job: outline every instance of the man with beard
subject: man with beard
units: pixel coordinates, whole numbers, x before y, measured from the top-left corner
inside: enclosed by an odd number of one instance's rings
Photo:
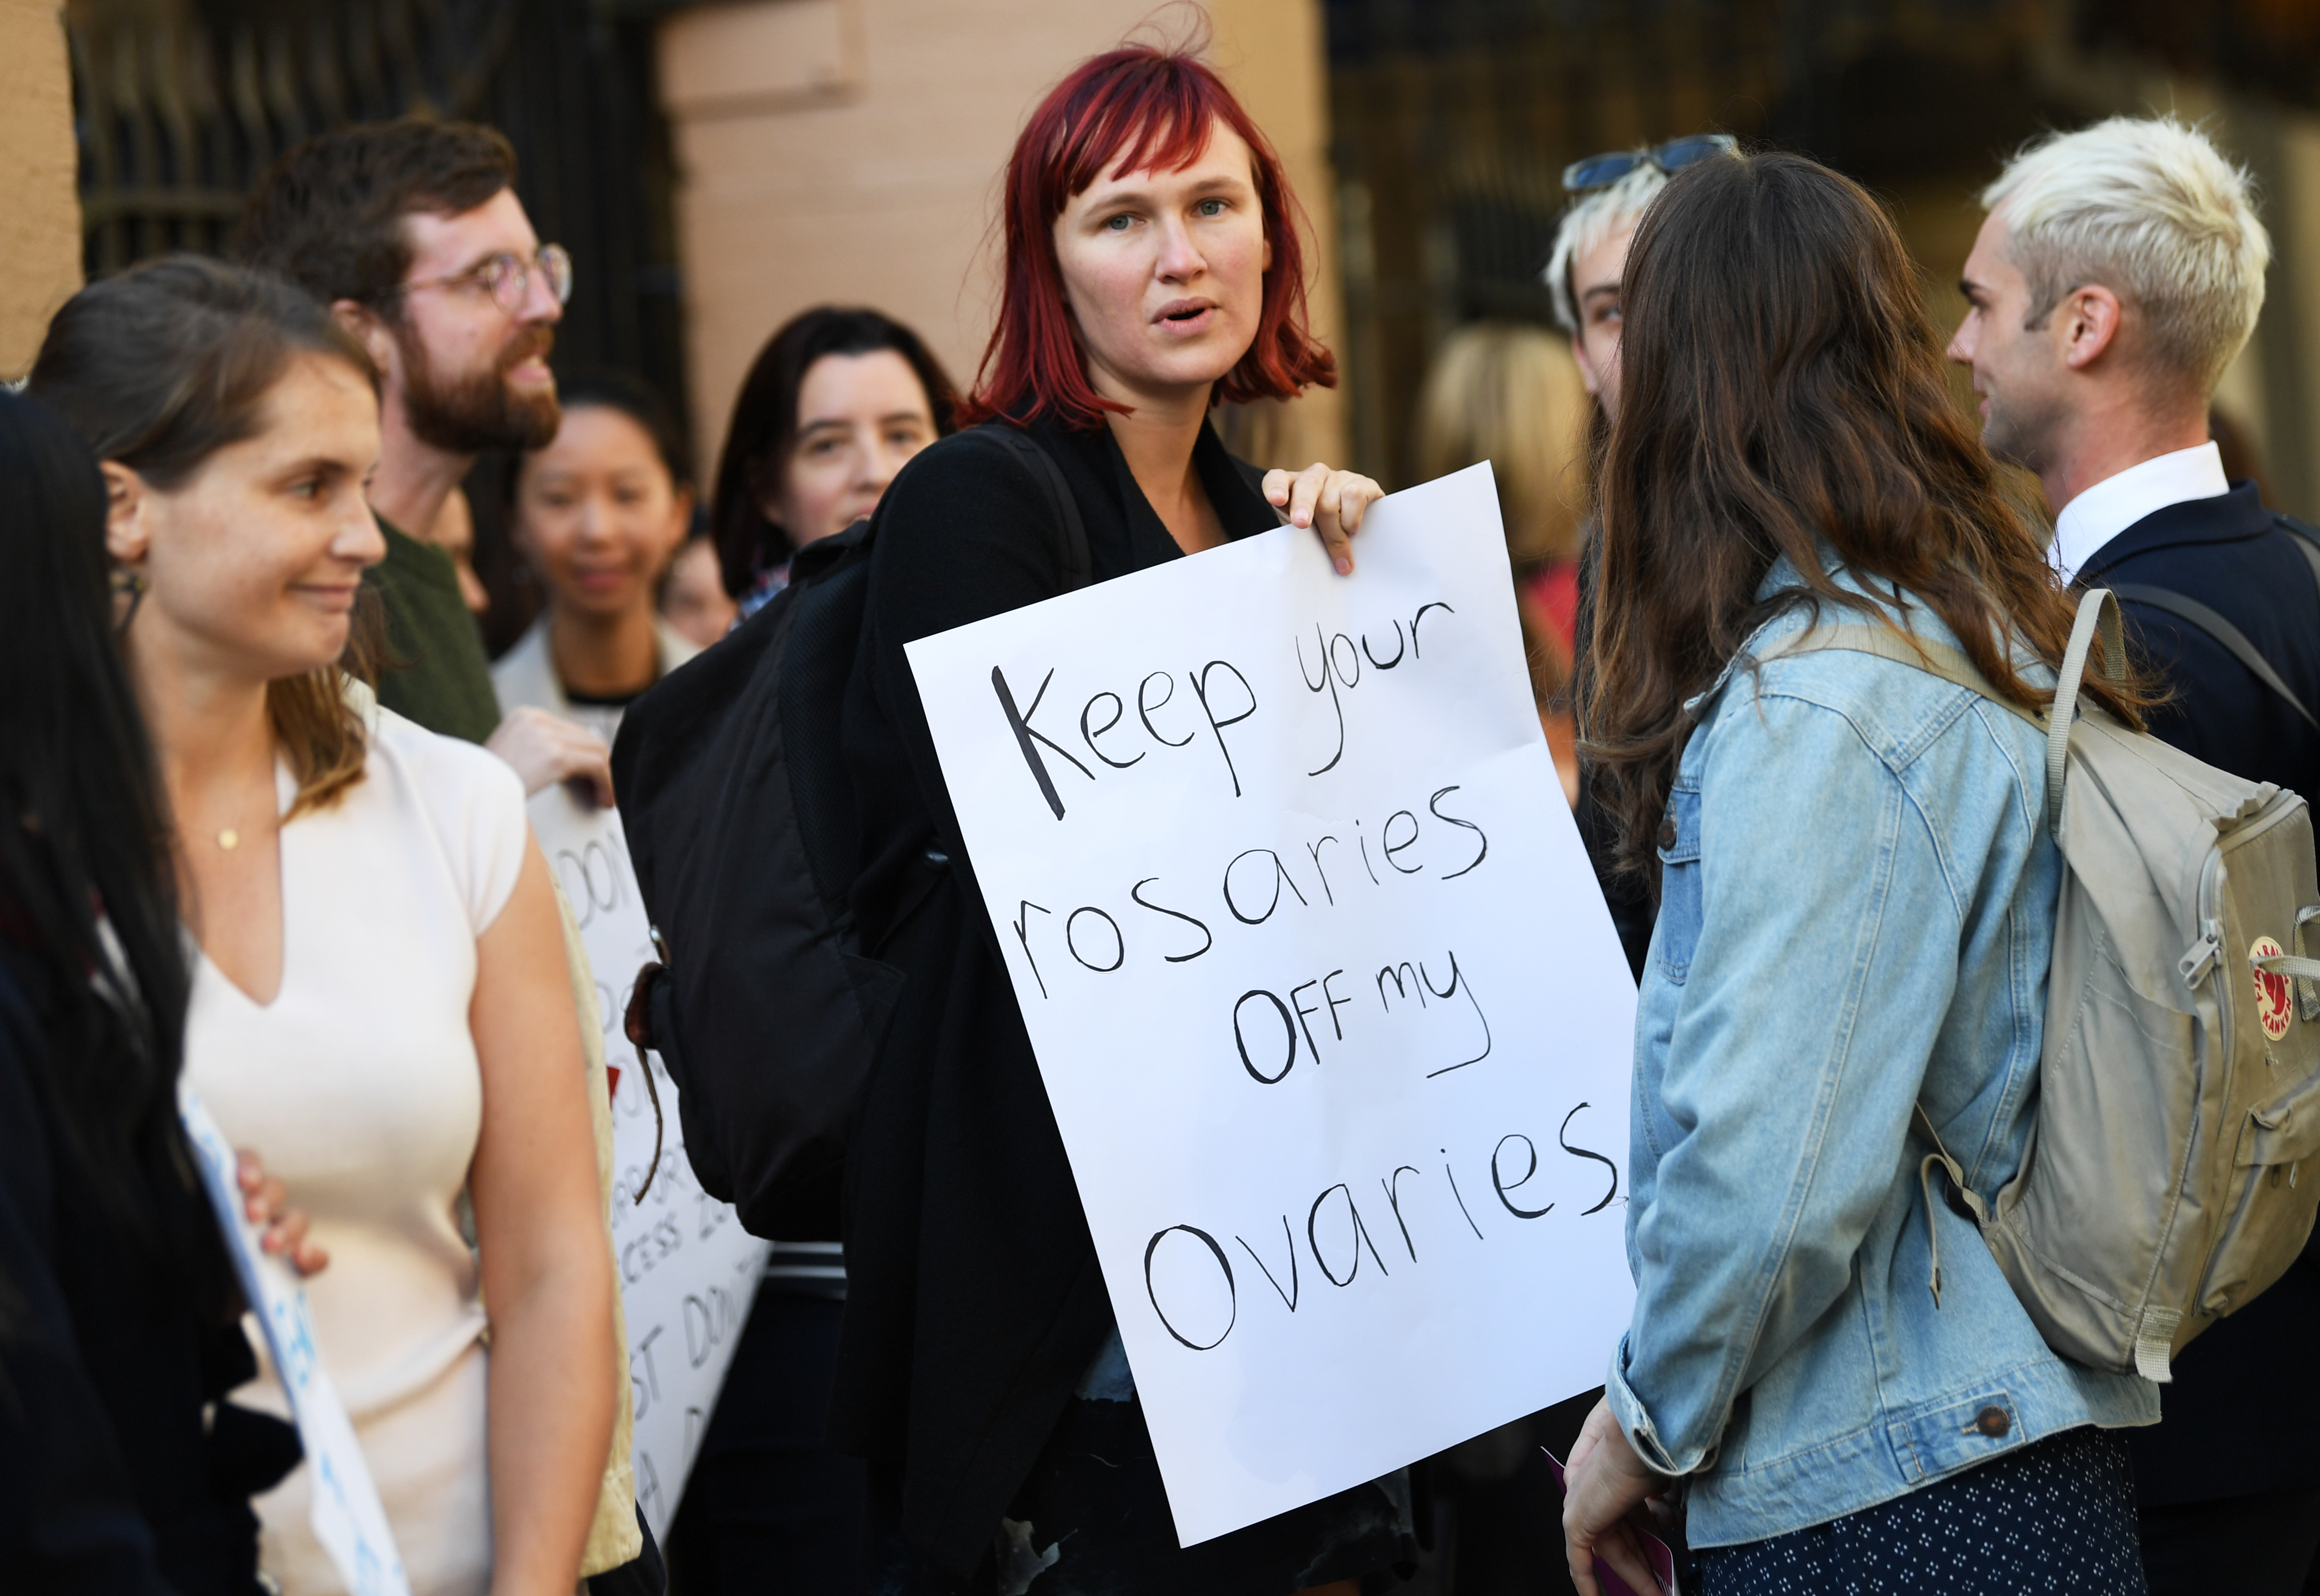
[[[488,127],[415,118],[340,129],[304,141],[283,157],[252,193],[241,221],[238,250],[245,263],[277,273],[316,294],[365,343],[381,375],[381,455],[368,491],[389,552],[365,577],[384,602],[389,657],[378,688],[381,702],[430,729],[485,744],[517,769],[530,792],[560,780],[584,780],[610,801],[609,751],[585,727],[531,708],[501,717],[478,633],[450,557],[427,540],[449,497],[485,448],[539,448],[554,438],[561,416],[548,358],[571,285],[571,262],[560,246],[541,245],[514,191],[515,155],[504,137]]]
[[[2065,581],[2119,591],[2129,627],[2175,695],[2151,717],[2153,732],[2204,761],[2245,777],[2320,795],[2320,540],[2263,506],[2253,482],[2227,482],[2207,422],[2211,392],[2252,331],[2262,302],[2270,242],[2250,203],[2248,178],[2197,131],[2170,118],[2116,119],[2032,146],[1981,196],[1990,211],[1964,270],[1968,310],[1948,353],[1971,369],[1990,450],[2036,473],[2059,513],[2051,558]],[[2274,1287],[2188,1346],[2161,1391],[2163,1423],[2132,1432],[2145,1564],[2153,1595],[2226,1590],[2249,1596],[2303,1591],[2320,1536],[2320,1391],[2313,1339],[2320,1330],[2320,1249],[2310,1248]]]

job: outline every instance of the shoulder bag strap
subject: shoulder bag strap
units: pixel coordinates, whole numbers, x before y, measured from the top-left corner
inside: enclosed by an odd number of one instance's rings
[[[1817,626],[1779,638],[1755,652],[1759,661],[1802,652],[1834,649],[1869,654],[1930,673],[1975,693],[2044,731],[2047,736],[2047,827],[2059,837],[2066,773],[2069,729],[2075,717],[2078,692],[2095,636],[2101,633],[2105,672],[2115,679],[2124,672],[2119,613],[2108,590],[2093,590],[2082,598],[2073,633],[2060,670],[2053,710],[2044,717],[2001,697],[1962,651],[1944,644],[1904,636],[1889,627],[1856,624]]]
[[[2275,512],[2274,518],[2275,525],[2289,535],[2313,571],[2316,587],[2320,587],[2320,531],[2287,515]]]
[[[1092,579],[1092,556],[1083,522],[1068,484],[1052,456],[1028,431],[1001,420],[977,429],[1000,442],[1026,469],[1049,501],[1062,536],[1060,553],[1066,592],[1088,586]]]
[[[2121,599],[2172,615],[2208,634],[2270,690],[2286,702],[2315,731],[2320,731],[2320,723],[2255,646],[2234,624],[2212,608],[2170,590],[2145,584],[2118,584],[2112,591]],[[2315,560],[2320,560],[2320,552],[2314,553]]]

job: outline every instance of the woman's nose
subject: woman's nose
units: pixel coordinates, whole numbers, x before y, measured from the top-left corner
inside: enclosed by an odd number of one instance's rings
[[[1189,231],[1180,221],[1170,221],[1165,224],[1161,233],[1160,251],[1155,265],[1156,273],[1164,281],[1186,282],[1205,269],[1205,262]]]

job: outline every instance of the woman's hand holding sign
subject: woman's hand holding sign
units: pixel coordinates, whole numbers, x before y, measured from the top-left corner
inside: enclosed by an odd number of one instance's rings
[[[1262,486],[1264,497],[1278,509],[1285,509],[1291,525],[1310,527],[1319,535],[1339,576],[1352,574],[1351,540],[1368,506],[1385,493],[1380,484],[1364,475],[1316,463],[1295,473],[1278,468],[1266,472]]]

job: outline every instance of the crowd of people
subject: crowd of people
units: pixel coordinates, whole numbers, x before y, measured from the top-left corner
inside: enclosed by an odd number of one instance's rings
[[[780,596],[802,552],[876,513],[858,654],[838,711],[859,836],[847,900],[859,942],[902,978],[846,1147],[845,1199],[823,1230],[775,1243],[665,1548],[671,1590],[999,1596],[1384,1591],[1411,1576],[1432,1537],[1424,1465],[1183,1548],[1085,1218],[903,651],[913,640],[1291,524],[1350,574],[1376,482],[1328,464],[1263,470],[1228,453],[1210,412],[1337,381],[1309,325],[1294,195],[1264,134],[1197,57],[1135,46],[1083,63],[1031,113],[1001,181],[999,318],[973,386],[959,390],[914,331],[868,308],[810,308],[773,334],[742,383],[704,502],[666,401],[625,374],[550,369],[573,263],[525,215],[510,146],[489,128],[421,119],[325,132],[288,153],[249,198],[231,262],[172,256],[86,286],[56,314],[23,395],[2,396],[0,789],[0,1560],[24,1589],[177,1595],[337,1591],[277,1375],[254,1347],[177,1116],[182,1080],[240,1149],[249,1214],[295,1267],[417,1593],[658,1590],[663,1554],[619,1493],[628,1384],[566,912],[525,818],[525,798],[562,781],[618,804],[610,745],[631,705]],[[1421,404],[1426,471],[1493,462],[1542,730],[1590,852],[1639,987],[1627,1228],[1637,1302],[1572,1456],[1558,1563],[1590,1594],[1601,1563],[1647,1591],[1646,1524],[1682,1546],[1685,1588],[1708,1591],[2320,1591],[2320,1384],[2303,1377],[2320,1313],[2320,1250],[2181,1350],[2168,1384],[2057,1353],[1968,1217],[2034,1157],[2059,881],[2043,712],[2089,587],[2124,589],[2133,647],[2081,699],[2237,777],[2320,791],[2320,540],[2225,475],[2208,409],[2261,308],[2270,247],[2245,176],[2196,128],[2146,117],[2047,138],[1996,175],[1946,350],[1893,223],[1862,188],[1816,162],[1706,134],[1577,163],[1546,278],[1562,330],[1484,325],[1445,346]],[[482,645],[468,473],[486,451],[508,456],[503,521],[545,602],[496,663]],[[1833,612],[1970,659],[1987,693],[1870,652],[1781,652]],[[1050,491],[990,433],[1035,444],[1083,533],[1079,572]],[[1921,1169],[1926,1141],[1966,1155],[1947,1202]],[[1950,400],[1944,356],[1971,371],[1980,429]],[[2055,523],[2025,510],[2006,465],[2036,475]]]

